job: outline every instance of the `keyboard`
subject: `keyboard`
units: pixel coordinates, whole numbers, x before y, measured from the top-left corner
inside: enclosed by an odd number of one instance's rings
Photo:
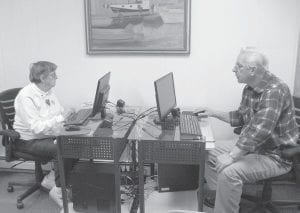
[[[199,124],[198,117],[191,112],[182,112],[180,115],[180,135],[189,136],[202,136],[201,129]]]
[[[69,114],[71,115],[67,117],[65,121],[65,125],[80,125],[84,124],[85,121],[89,118],[92,113],[92,109],[91,108],[89,109],[82,109],[75,113]]]

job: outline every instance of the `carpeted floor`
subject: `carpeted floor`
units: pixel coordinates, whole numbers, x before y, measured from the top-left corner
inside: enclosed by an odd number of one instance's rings
[[[10,181],[33,180],[34,177],[33,174],[22,173],[0,172],[0,212],[7,213],[50,213],[59,212],[59,207],[49,198],[48,193],[42,191],[38,191],[33,194],[24,200],[24,208],[21,210],[17,209],[16,204],[17,196],[23,192],[28,188],[19,186],[14,188],[14,193],[7,193],[7,183]]]
[[[57,205],[50,199],[47,193],[40,191],[36,192],[24,201],[24,207],[21,211],[16,208],[16,200],[18,195],[23,192],[27,188],[21,187],[15,187],[14,193],[8,193],[6,190],[8,181],[12,180],[16,181],[24,179],[27,180],[33,179],[33,174],[23,173],[18,173],[6,172],[0,171],[0,213],[58,213],[59,209]],[[300,187],[297,189],[277,187],[274,191],[274,197],[298,197],[300,200]],[[286,208],[281,210],[282,213],[299,213],[296,208]],[[208,213],[213,213],[213,209],[206,207],[203,209]],[[248,209],[249,203],[243,202],[246,211]],[[153,212],[151,210],[146,213],[158,213],[157,211]],[[250,187],[250,191],[254,191],[254,187]],[[241,212],[246,212],[245,210]]]

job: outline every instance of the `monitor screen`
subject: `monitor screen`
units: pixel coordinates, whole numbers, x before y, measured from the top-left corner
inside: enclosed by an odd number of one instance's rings
[[[98,106],[101,113],[101,117],[104,118],[106,115],[106,102],[107,104],[109,93],[110,87],[109,85],[105,87],[106,88],[100,89],[99,94],[100,94],[99,97]]]
[[[168,115],[172,109],[176,107],[176,102],[175,89],[174,84],[173,73],[171,72],[164,76],[154,82],[156,98],[157,108],[160,121],[163,121]]]
[[[101,90],[102,92],[103,90],[103,89],[109,86],[110,74],[112,73],[108,72],[101,78],[98,81],[95,97],[93,105],[92,116],[95,116],[99,111],[100,113],[102,103],[100,103]]]

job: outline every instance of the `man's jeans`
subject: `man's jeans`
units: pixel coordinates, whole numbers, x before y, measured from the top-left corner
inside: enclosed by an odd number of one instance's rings
[[[47,138],[43,139],[25,140],[16,140],[16,143],[15,143],[17,150],[30,154],[34,155],[38,157],[45,158],[54,159],[54,163],[55,181],[56,186],[59,187],[61,186],[59,175],[58,165],[57,160],[57,146],[54,142],[55,138]],[[69,172],[72,168],[76,160],[72,159],[64,159],[64,169],[65,167],[66,180],[68,180],[69,174]]]
[[[243,185],[245,183],[255,183],[256,181],[280,175],[287,173],[291,170],[291,166],[286,164],[279,163],[279,162],[269,157],[264,155],[254,154],[250,154],[246,155],[239,160],[230,165],[224,169],[218,174],[214,167],[216,161],[216,157],[219,155],[230,151],[237,141],[220,141],[216,142],[216,148],[208,152],[205,170],[205,177],[208,184],[209,188],[216,191],[216,196],[214,213],[239,213],[239,205],[241,197]]]

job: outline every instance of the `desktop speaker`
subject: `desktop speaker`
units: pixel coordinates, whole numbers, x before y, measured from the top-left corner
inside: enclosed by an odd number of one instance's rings
[[[97,163],[88,161],[83,162],[79,161],[73,168],[71,175],[70,181],[72,192],[73,206],[76,211],[88,213],[99,213],[116,213],[115,193],[114,176],[114,172],[113,165],[101,163]]]
[[[197,165],[190,165],[162,164],[158,164],[158,188],[159,192],[185,191],[186,190],[194,190],[198,188],[199,166]]]

